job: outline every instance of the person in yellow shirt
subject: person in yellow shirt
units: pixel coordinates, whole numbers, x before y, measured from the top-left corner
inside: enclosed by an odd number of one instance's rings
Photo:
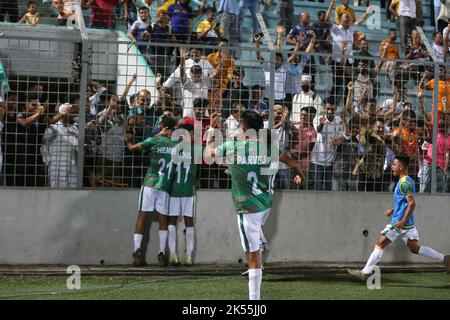
[[[234,67],[235,62],[233,57],[230,53],[228,49],[228,40],[225,38],[221,38],[219,44],[220,50],[216,52],[212,53],[207,56],[208,61],[215,70],[213,75],[214,80],[220,82],[220,88],[223,93],[226,89],[231,78],[232,78]]]
[[[164,4],[157,8],[157,14],[161,11],[169,12],[168,11],[169,6],[170,6],[176,3],[176,0],[166,0]]]
[[[221,24],[216,22],[216,17],[217,13],[215,8],[208,8],[207,10],[206,8],[207,19],[202,21],[199,25],[197,29],[197,35],[198,39],[211,38],[219,38],[223,36],[224,32],[220,26],[220,25]]]
[[[31,25],[36,25],[39,23],[40,19],[39,13],[37,11],[37,2],[35,1],[28,1],[27,4],[27,13],[23,16],[24,17],[17,22],[19,23],[23,23]]]
[[[394,22],[396,18],[397,20],[400,14],[400,0],[392,0],[390,5],[389,8],[389,12],[396,17],[392,19],[392,18],[390,19],[392,23],[393,22]]]
[[[340,16],[344,13],[348,14],[350,18],[350,25],[354,24],[356,20],[355,14],[353,9],[348,6],[349,2],[349,0],[342,0],[342,5],[338,6],[335,11],[335,17],[336,25],[339,25],[340,23]]]

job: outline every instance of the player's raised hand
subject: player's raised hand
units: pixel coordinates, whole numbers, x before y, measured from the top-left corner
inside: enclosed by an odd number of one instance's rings
[[[387,216],[391,216],[393,213],[393,209],[392,208],[387,210],[383,213]]]

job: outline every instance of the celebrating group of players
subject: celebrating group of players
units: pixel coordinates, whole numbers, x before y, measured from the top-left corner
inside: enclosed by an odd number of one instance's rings
[[[264,135],[252,134],[263,131],[263,119],[259,113],[252,111],[244,111],[241,116],[238,133],[235,138],[215,147],[213,143],[207,143],[206,148],[197,148],[192,139],[194,129],[193,125],[181,125],[176,128],[176,121],[168,116],[161,120],[161,132],[156,136],[135,144],[131,143],[132,137],[129,133],[125,139],[129,149],[134,152],[141,150],[149,151],[151,160],[139,195],[139,210],[134,237],[133,265],[140,266],[145,264],[141,244],[146,220],[150,212],[157,212],[159,221],[159,234],[160,246],[157,261],[158,266],[167,266],[166,245],[168,239],[170,255],[169,259],[170,265],[180,265],[176,252],[176,223],[179,215],[183,215],[186,227],[186,254],[183,265],[192,266],[192,253],[194,246],[195,182],[198,164],[194,161],[194,151],[200,152],[208,161],[225,155],[232,182],[232,198],[237,216],[238,227],[242,246],[246,254],[248,270],[249,292],[249,300],[259,300],[262,277],[262,270],[260,249],[262,228],[271,210],[274,178],[280,161],[286,164],[295,172],[294,183],[299,184],[305,183],[305,179],[298,163],[285,153],[270,154],[271,131]],[[407,176],[408,157],[400,155],[394,160],[392,168],[394,175],[399,178],[394,195],[394,208],[386,210],[385,214],[391,217],[391,221],[382,232],[363,270],[348,270],[351,275],[362,280],[367,279],[382,256],[384,248],[399,237],[403,239],[412,253],[423,255],[443,263],[450,272],[450,256],[438,252],[430,248],[419,245],[419,235],[415,225],[413,212],[415,207],[415,185],[413,180]]]

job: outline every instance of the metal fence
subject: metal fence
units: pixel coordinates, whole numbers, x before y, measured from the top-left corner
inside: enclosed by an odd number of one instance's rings
[[[131,133],[135,143],[158,134],[163,116],[175,117],[179,123],[200,123],[205,136],[211,128],[219,129],[225,137],[235,134],[242,110],[252,109],[262,113],[268,128],[277,128],[282,149],[296,159],[307,177],[307,183],[300,187],[293,185],[290,170],[281,165],[276,178],[276,187],[284,189],[351,191],[391,191],[396,184],[391,172],[392,159],[397,154],[408,154],[410,161],[409,175],[416,180],[419,192],[450,192],[450,180],[448,164],[450,118],[447,112],[448,66],[422,60],[386,60],[381,64],[378,57],[354,55],[336,63],[330,53],[296,53],[291,50],[266,47],[263,40],[260,50],[251,45],[230,48],[226,43],[181,45],[166,42],[134,43],[123,33],[89,31],[89,37],[81,37],[77,30],[53,30],[44,37],[27,35],[22,28],[20,33],[0,37],[0,59],[3,69],[4,116],[0,112],[1,143],[2,147],[1,184],[8,187],[103,188],[139,188],[150,159],[148,153],[131,153],[124,142],[124,134]],[[208,189],[226,189],[231,183],[226,166],[201,164],[197,187]],[[186,51],[184,66],[185,73],[180,73],[180,47]]]

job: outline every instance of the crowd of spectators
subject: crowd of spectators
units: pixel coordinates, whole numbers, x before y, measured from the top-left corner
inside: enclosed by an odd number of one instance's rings
[[[161,117],[175,117],[180,124],[200,124],[204,135],[208,137],[216,128],[229,138],[236,134],[242,110],[250,109],[261,113],[269,126],[270,98],[273,93],[274,127],[278,132],[280,150],[288,152],[295,157],[307,177],[307,183],[298,188],[307,190],[362,191],[392,191],[395,182],[391,172],[391,164],[396,154],[407,154],[410,159],[409,175],[419,183],[421,192],[430,192],[433,149],[436,149],[437,178],[437,192],[450,192],[449,158],[450,152],[450,118],[447,102],[450,98],[448,71],[444,64],[439,66],[436,80],[432,66],[423,65],[434,57],[443,64],[449,55],[447,1],[442,2],[430,53],[416,28],[423,23],[420,0],[396,0],[384,4],[391,20],[397,19],[399,27],[388,31],[388,37],[380,42],[377,53],[368,51],[370,38],[359,29],[373,9],[366,0],[357,5],[367,6],[367,11],[358,18],[348,0],[336,7],[334,0],[318,12],[314,24],[308,11],[300,12],[297,24],[292,17],[293,0],[277,1],[279,24],[276,28],[276,56],[272,63],[262,47],[265,41],[253,14],[259,10],[260,0],[224,0],[202,1],[197,9],[190,8],[189,0],[167,1],[153,12],[148,6],[140,6],[134,1],[112,0],[83,0],[83,6],[93,8],[100,5],[101,14],[92,9],[91,26],[98,28],[113,28],[116,5],[124,4],[124,17],[127,21],[129,37],[146,59],[155,76],[156,99],[144,88],[133,95],[128,94],[139,75],[131,76],[123,94],[118,96],[113,89],[92,80],[87,84],[84,141],[79,141],[79,94],[53,98],[44,93],[50,90],[38,83],[29,85],[24,96],[10,91],[0,103],[0,124],[3,161],[0,182],[8,186],[76,187],[78,178],[77,167],[79,142],[84,144],[84,186],[139,187],[148,160],[145,155],[128,154],[123,141],[125,132],[132,132],[136,142],[159,133]],[[239,57],[236,47],[243,35],[239,28],[245,10],[249,10],[253,19],[254,61],[265,80],[258,84],[246,85],[246,68],[237,64]],[[203,164],[200,173],[201,188],[225,188],[229,186],[226,167]],[[280,164],[275,186],[282,189],[295,188],[288,168]],[[437,87],[437,141],[432,140],[435,106],[425,106],[426,90],[433,90]],[[319,90],[318,65],[330,68],[330,85],[327,97]],[[19,22],[34,24],[40,22],[36,2],[29,1],[27,13]],[[386,76],[392,97],[380,100],[380,73]],[[205,14],[197,29],[193,30],[192,18]],[[261,1],[266,11],[274,1]],[[62,9],[59,19],[67,19],[67,12]],[[61,7],[62,0],[54,0]]]

